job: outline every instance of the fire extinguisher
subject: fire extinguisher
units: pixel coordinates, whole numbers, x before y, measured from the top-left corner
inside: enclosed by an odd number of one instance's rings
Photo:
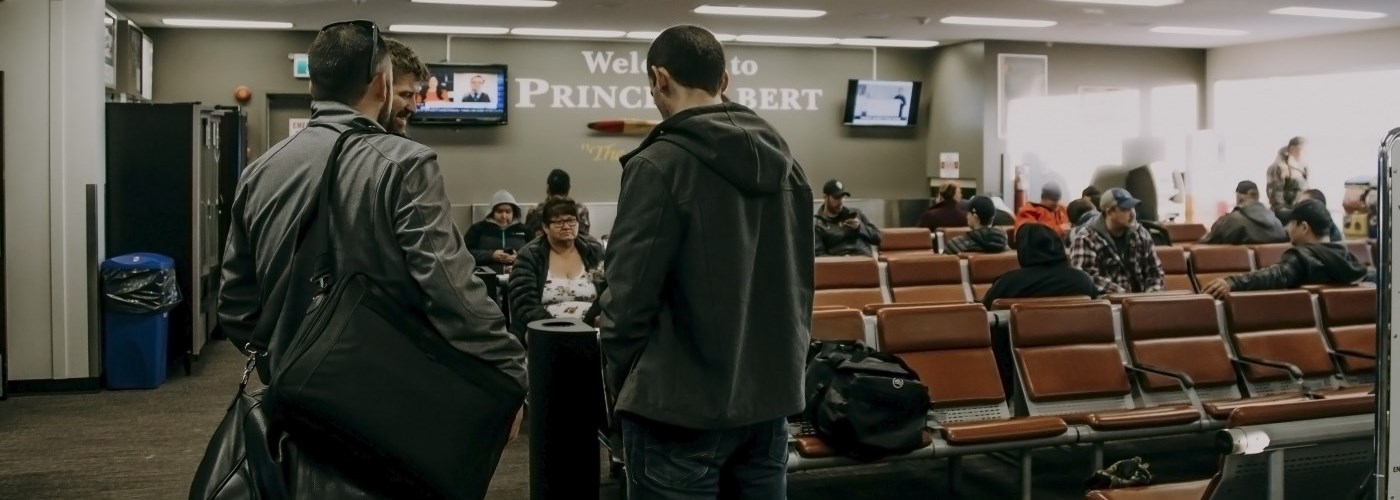
[[[1023,176],[1024,167],[1019,167],[1015,169],[1013,200],[1013,211],[1019,212],[1022,206],[1026,201],[1026,195]]]

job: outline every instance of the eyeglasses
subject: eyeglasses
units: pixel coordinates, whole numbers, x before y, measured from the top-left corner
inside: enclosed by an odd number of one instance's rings
[[[377,50],[380,43],[380,33],[378,28],[372,21],[364,20],[349,20],[329,24],[321,28],[320,32],[324,33],[325,31],[339,26],[348,25],[367,30],[371,33],[371,41],[366,82],[372,82],[376,72]]]
[[[579,222],[577,219],[564,219],[551,221],[548,223],[553,227],[559,228],[568,227],[574,227],[578,226]]]

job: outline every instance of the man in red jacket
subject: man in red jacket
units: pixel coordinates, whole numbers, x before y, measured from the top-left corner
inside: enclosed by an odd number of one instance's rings
[[[1042,189],[1040,203],[1031,202],[1024,205],[1018,211],[1015,222],[1016,230],[1024,224],[1033,222],[1044,225],[1052,229],[1061,239],[1065,237],[1071,226],[1066,209],[1059,204],[1062,196],[1060,186],[1053,182],[1047,182]]]

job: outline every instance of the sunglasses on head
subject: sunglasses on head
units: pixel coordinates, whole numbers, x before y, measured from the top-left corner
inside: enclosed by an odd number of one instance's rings
[[[377,50],[380,43],[380,33],[378,28],[372,21],[364,20],[349,20],[329,24],[320,29],[321,33],[336,27],[347,25],[366,30],[371,34],[371,41],[366,82],[372,81],[376,71]]]

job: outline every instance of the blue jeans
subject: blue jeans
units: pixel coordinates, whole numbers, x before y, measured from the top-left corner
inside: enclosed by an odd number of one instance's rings
[[[627,474],[628,500],[781,500],[786,498],[787,429],[785,419],[780,419],[726,430],[700,430],[684,428],[640,418],[632,415],[620,415]]]

